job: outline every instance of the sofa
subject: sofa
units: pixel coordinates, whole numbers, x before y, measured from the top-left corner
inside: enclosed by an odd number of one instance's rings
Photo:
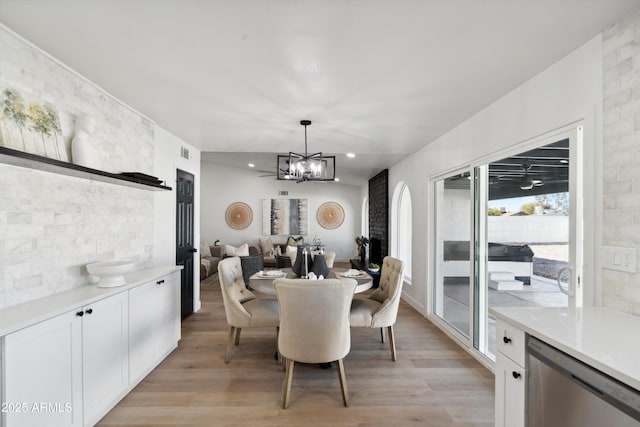
[[[285,243],[274,243],[270,236],[265,238],[259,238],[257,248],[263,256],[264,262],[264,267],[271,268],[282,268],[281,263],[278,263],[278,256],[285,256],[286,252],[288,246],[295,246],[304,244],[304,238],[301,236],[297,237],[289,236]]]
[[[205,279],[218,271],[218,264],[224,257],[233,256],[236,254],[226,252],[239,248],[228,245],[210,245],[206,242],[201,242],[200,247],[200,281]],[[248,248],[249,256],[253,257],[261,254],[260,248],[257,246],[247,244]]]
[[[222,246],[213,245],[209,245],[205,242],[200,243],[200,280],[203,280],[208,277],[217,272],[219,261],[224,257],[224,250]]]

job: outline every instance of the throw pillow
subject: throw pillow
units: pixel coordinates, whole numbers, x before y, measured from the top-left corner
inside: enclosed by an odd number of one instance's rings
[[[289,236],[287,240],[287,246],[297,246],[302,245],[304,244],[304,240],[302,236],[295,238],[293,236]]]
[[[210,257],[212,256],[211,252],[210,247],[207,242],[201,242],[200,245],[200,251],[201,257]]]
[[[236,248],[236,247],[229,245],[225,245],[225,255],[230,257],[235,256],[249,256],[249,248],[247,243],[245,243],[240,246]]]
[[[289,257],[291,260],[292,265],[295,264],[295,261],[297,257],[297,246],[287,246],[286,250],[285,255]]]
[[[270,236],[266,239],[259,239],[259,243],[261,250],[263,254],[269,254],[274,250],[274,246]]]

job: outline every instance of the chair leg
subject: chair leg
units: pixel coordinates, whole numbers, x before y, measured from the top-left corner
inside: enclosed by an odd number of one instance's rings
[[[384,328],[380,328],[380,331],[381,343],[384,343]]]
[[[231,350],[233,344],[234,338],[236,334],[235,327],[231,326],[229,332],[227,347],[225,353],[225,363],[229,363]]]
[[[341,388],[344,405],[346,407],[350,406],[349,405],[348,397],[348,393],[345,374],[344,370],[343,359],[339,359],[338,362],[338,372]]]
[[[393,333],[393,326],[389,326],[388,329],[389,340],[391,353],[392,359],[394,361],[396,361],[396,354],[395,341]]]
[[[241,330],[241,328],[236,328],[235,343],[235,345],[239,345]]]
[[[283,409],[287,409],[289,405],[289,400],[290,396],[291,386],[292,379],[294,367],[294,361],[290,359],[284,359],[286,362],[286,370],[285,377],[283,385],[283,403],[282,405]]]

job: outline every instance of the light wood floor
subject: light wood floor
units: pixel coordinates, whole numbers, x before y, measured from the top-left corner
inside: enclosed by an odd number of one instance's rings
[[[223,360],[228,331],[218,284],[214,282],[201,288],[202,310],[186,319],[182,325],[182,338],[177,349],[110,412],[100,421],[99,426],[135,425],[140,426],[183,425],[214,426],[298,426],[321,425],[348,426],[493,426],[494,376],[408,305],[402,302],[395,329],[398,359],[395,363],[391,361],[388,345],[380,342],[378,329],[353,328],[351,351],[345,360],[345,369],[350,397],[350,408],[343,407],[336,367],[322,369],[316,365],[296,364],[289,409],[281,409],[283,370],[274,358],[276,346],[274,329],[245,329],[228,365]]]

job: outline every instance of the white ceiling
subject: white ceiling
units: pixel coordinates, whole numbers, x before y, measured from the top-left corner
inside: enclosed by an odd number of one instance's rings
[[[168,0],[0,0],[0,21],[182,139],[205,152],[253,153],[304,152],[304,129],[298,124],[302,118],[314,121],[308,130],[309,151],[337,154],[337,175],[348,177],[341,182],[360,183],[428,143],[601,32],[640,2],[636,0],[361,0],[246,0],[242,1]],[[232,154],[224,156],[206,155],[205,160],[244,165],[257,156]],[[357,161],[348,162],[341,153],[358,153]],[[275,155],[271,161],[257,167],[275,169]]]

